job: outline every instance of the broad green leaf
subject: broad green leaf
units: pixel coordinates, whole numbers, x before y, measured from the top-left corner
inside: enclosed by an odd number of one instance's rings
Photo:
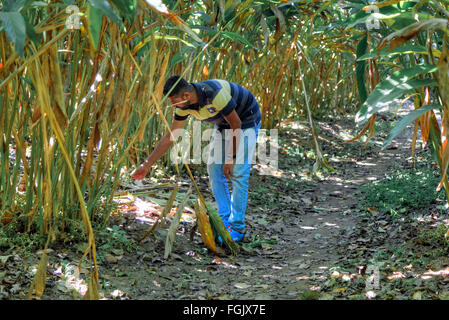
[[[357,61],[356,64],[356,76],[357,84],[359,95],[360,102],[363,104],[366,101],[367,97],[367,92],[365,84],[365,66],[366,62],[364,61]],[[358,57],[364,55],[367,49],[367,37],[365,36],[364,38],[360,40],[357,46],[357,52],[356,52]]]
[[[130,0],[126,1],[120,0],[111,0],[113,4],[117,7],[122,16],[123,17],[127,19],[131,23],[133,22],[136,14],[137,6],[137,0]]]
[[[212,19],[212,17],[208,14],[204,12],[200,11],[198,13],[197,11],[198,17],[203,25],[209,25]],[[193,30],[193,27],[192,28]]]
[[[403,10],[405,9],[409,9],[414,7],[417,3],[416,1],[406,1],[398,3],[398,7]]]
[[[417,76],[437,71],[437,67],[433,65],[419,65],[411,68],[400,70],[394,73],[386,79],[379,83],[366,100],[357,114],[355,120],[358,123],[364,123],[375,113],[379,111],[380,109],[389,105],[396,99],[416,88],[424,86],[431,86],[436,85],[436,81],[433,78],[429,79],[412,79]]]
[[[232,40],[237,40],[255,49],[255,47],[246,39],[239,34],[232,32],[224,31],[226,32],[222,32],[222,34],[223,36]]]
[[[397,135],[403,131],[409,124],[413,122],[421,116],[427,112],[434,109],[441,109],[444,107],[438,104],[432,104],[430,105],[426,105],[412,111],[403,118],[393,129],[388,137],[384,142],[382,149],[385,149]]]
[[[400,14],[390,19],[386,19],[384,20],[390,27],[392,29],[396,31],[407,27],[411,25],[412,24],[416,23],[417,19],[419,21],[423,21],[427,19],[431,19],[433,16],[431,15],[419,12],[414,12],[410,10],[409,11],[403,12]]]
[[[103,17],[104,15],[102,11],[92,6],[88,5],[88,17],[89,35],[91,36],[93,45],[94,45],[94,49],[97,50],[101,31]]]
[[[355,0],[350,0],[345,3],[344,6],[347,7],[348,7],[356,9],[361,10],[367,5],[361,1]],[[343,6],[343,4],[340,4],[340,6]]]
[[[225,23],[227,23],[235,17],[235,7],[238,5],[235,3],[226,8],[224,16],[225,18]]]
[[[112,21],[118,25],[123,27],[123,24],[120,17],[119,16],[116,12],[106,0],[88,0],[91,6],[98,10],[99,10],[105,15]]]
[[[432,18],[412,24],[400,30],[390,34],[382,40],[382,41],[378,46],[378,48],[383,48],[386,44],[390,42],[390,47],[397,47],[408,41],[413,37],[414,37],[420,32],[425,30],[446,29],[447,27],[447,20],[443,19],[436,18]]]
[[[23,57],[25,43],[26,37],[26,25],[23,16],[18,12],[0,12],[0,20],[2,23],[7,35],[11,42],[15,44],[15,49],[19,56]]]
[[[412,18],[404,17],[397,17],[393,19],[392,18],[393,22],[390,27],[394,30],[399,30],[409,26],[417,21]]]
[[[399,15],[400,15],[400,11],[397,7],[391,6],[380,8],[378,12],[374,10],[360,11],[348,18],[346,22],[347,24],[347,28],[352,28],[359,24],[364,24],[369,23],[372,19],[378,20],[391,19]]]
[[[187,59],[189,55],[193,50],[192,47],[188,46],[187,46],[185,47],[184,47],[173,56],[170,60],[169,68],[171,69],[174,66],[178,63]]]
[[[25,0],[4,0],[3,3],[3,7],[2,11],[5,12],[18,12],[23,8],[25,4]]]
[[[47,3],[43,1],[32,1],[29,6],[32,7],[44,7],[48,6],[48,3]]]
[[[26,14],[22,14],[23,17],[25,22],[26,28],[26,33],[29,39],[31,39],[35,44],[39,44],[40,42],[41,37],[36,33],[34,27],[30,24],[28,16]]]

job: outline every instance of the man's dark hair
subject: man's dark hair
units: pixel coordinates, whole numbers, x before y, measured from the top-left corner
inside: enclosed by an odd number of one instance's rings
[[[185,91],[191,91],[193,90],[193,86],[188,82],[184,79],[177,75],[173,76],[171,76],[166,82],[164,86],[163,93],[165,96],[170,91],[169,96],[171,97]]]

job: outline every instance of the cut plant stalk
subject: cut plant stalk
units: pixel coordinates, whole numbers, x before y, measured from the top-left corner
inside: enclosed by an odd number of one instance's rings
[[[178,190],[178,186],[177,183],[174,187],[174,189],[171,194],[170,197],[166,203],[166,204],[162,213],[158,218],[151,228],[147,231],[139,241],[139,243],[142,243],[145,238],[152,232],[153,232],[158,225],[161,220],[165,218],[168,213],[170,212],[172,207],[173,207],[173,203],[177,194]],[[189,192],[190,194],[190,190],[189,188]]]

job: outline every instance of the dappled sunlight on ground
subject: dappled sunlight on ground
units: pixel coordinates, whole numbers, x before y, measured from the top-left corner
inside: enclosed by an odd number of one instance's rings
[[[62,292],[66,293],[71,292],[76,300],[78,298],[75,296],[81,297],[85,295],[88,289],[88,285],[84,279],[80,278],[80,273],[86,273],[85,269],[81,268],[81,271],[76,265],[70,264],[65,265],[59,265],[53,273],[57,276],[58,280],[56,282],[57,289]]]
[[[257,171],[259,175],[268,175],[270,176],[279,178],[283,177],[285,173],[281,170],[278,168],[265,164],[255,164],[252,168]]]
[[[172,253],[166,260],[164,254],[168,230],[181,197],[177,197],[163,224],[159,220],[172,189],[164,188],[157,189],[156,179],[150,178],[142,184],[124,188],[123,193],[114,198],[116,208],[110,220],[114,225],[107,229],[108,240],[97,245],[102,299],[211,299],[223,300],[236,299],[417,299],[436,298],[449,289],[449,260],[440,243],[428,241],[422,234],[433,232],[434,239],[439,239],[435,230],[442,224],[448,225],[447,208],[438,201],[424,210],[393,214],[361,203],[361,187],[372,181],[386,180],[389,172],[410,164],[408,157],[410,137],[405,136],[394,142],[391,149],[379,152],[379,144],[369,143],[364,151],[362,140],[352,144],[343,143],[342,135],[354,136],[357,130],[352,122],[318,124],[324,156],[338,172],[321,171],[316,175],[311,174],[315,159],[307,123],[288,123],[280,134],[279,167],[255,164],[251,175],[245,239],[240,245],[241,250],[238,255],[217,256],[206,249],[195,226],[194,210],[186,206],[177,230]],[[86,267],[74,273],[72,263],[80,254],[76,252],[62,263],[62,257],[49,256],[54,264],[49,274],[55,279],[46,294],[53,297],[73,298],[75,292],[79,299],[86,290],[89,273]],[[195,175],[209,204],[214,202],[203,173]],[[370,288],[367,284],[378,266],[379,287]],[[159,221],[160,224],[143,242],[138,240]],[[129,244],[131,250],[117,249],[123,243]],[[191,181],[187,181],[180,189],[183,193]]]
[[[116,197],[114,199],[118,206],[116,211],[112,213],[116,218],[123,217],[125,220],[134,219],[139,222],[145,224],[154,224],[162,215],[164,207],[154,201],[151,197],[141,196],[134,196],[130,193]],[[192,221],[196,218],[193,209],[187,206],[183,210],[181,221]],[[168,212],[168,216],[173,216],[177,209],[176,205]]]
[[[254,172],[251,177],[255,186],[250,192],[248,215],[248,232],[244,244],[245,248],[236,258],[224,257],[210,257],[193,248],[194,243],[184,243],[176,253],[183,267],[188,267],[187,262],[194,264],[188,275],[177,285],[184,288],[186,279],[204,279],[222,288],[212,293],[211,287],[200,297],[228,298],[229,294],[235,297],[277,297],[297,299],[305,291],[312,291],[321,299],[355,299],[411,298],[416,299],[428,297],[427,293],[417,285],[406,290],[396,284],[400,281],[417,279],[423,283],[448,279],[449,267],[436,265],[428,266],[420,264],[418,257],[402,257],[396,250],[406,250],[405,240],[415,237],[419,226],[410,227],[405,221],[395,220],[376,209],[359,207],[360,187],[370,182],[384,179],[387,172],[411,163],[404,155],[409,149],[411,136],[403,136],[399,141],[393,141],[391,148],[380,152],[381,141],[371,141],[363,151],[364,140],[349,144],[343,143],[343,136],[353,136],[359,132],[349,123],[320,125],[319,135],[325,157],[337,169],[338,173],[320,172],[316,177],[311,174],[314,156],[308,123],[290,123],[280,133],[281,147],[279,153],[279,167],[257,164],[253,166]],[[163,210],[148,198],[139,196],[140,201],[134,201],[138,214],[147,215],[152,209]],[[367,284],[372,274],[369,268],[375,268],[377,262],[392,262],[379,265],[380,287],[370,288]],[[440,214],[433,218],[424,213],[422,217],[416,216],[415,222],[425,224],[426,228],[431,224],[443,223],[444,218]],[[153,279],[161,285],[149,284],[155,292],[170,284],[155,273]],[[159,215],[146,217],[145,223],[151,224]],[[160,264],[169,267],[170,260]],[[395,244],[399,249],[389,249]],[[405,231],[411,231],[408,239]],[[398,261],[399,257],[408,261]],[[192,282],[188,282],[191,287],[195,287]],[[173,274],[165,279],[174,278]]]

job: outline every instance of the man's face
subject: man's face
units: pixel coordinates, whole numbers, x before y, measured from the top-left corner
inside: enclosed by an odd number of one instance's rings
[[[185,92],[181,95],[176,95],[169,97],[168,98],[170,102],[172,107],[181,108],[185,107],[191,104],[190,101],[190,96],[188,92]]]

